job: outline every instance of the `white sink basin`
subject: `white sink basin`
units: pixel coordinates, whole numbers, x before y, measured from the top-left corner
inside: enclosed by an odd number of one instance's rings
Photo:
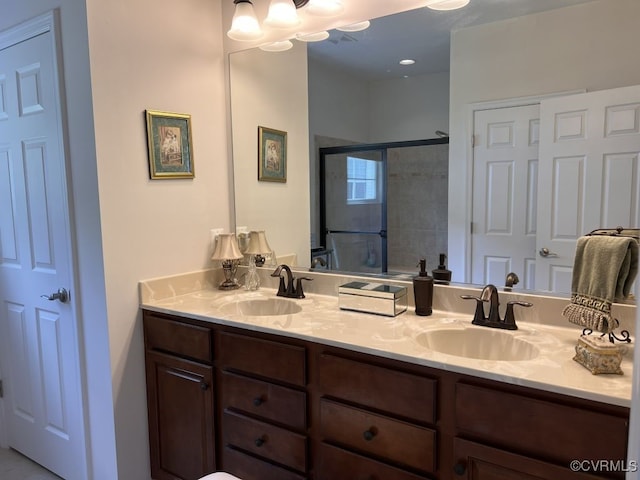
[[[251,316],[277,316],[294,314],[301,311],[301,306],[297,303],[293,301],[280,298],[270,298],[266,299],[250,299],[233,302],[223,305],[220,309],[221,313]]]
[[[526,341],[516,338],[510,333],[483,327],[477,328],[449,329],[439,329],[421,333],[416,337],[416,341],[421,345],[431,350],[450,355],[474,359],[501,361],[521,361],[532,360],[538,356],[539,351],[536,346]]]

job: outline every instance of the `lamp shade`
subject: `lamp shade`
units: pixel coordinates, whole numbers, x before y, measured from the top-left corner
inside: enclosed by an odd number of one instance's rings
[[[268,26],[276,28],[288,28],[297,26],[301,23],[298,17],[295,4],[294,4],[293,0],[271,0],[267,17],[264,22]]]
[[[426,6],[431,9],[436,10],[442,10],[442,11],[459,9],[467,5],[470,0],[430,0]]]
[[[213,254],[211,258],[213,260],[218,260],[222,261],[227,260],[233,260],[242,259],[243,255],[240,250],[234,233],[227,234],[220,234],[218,237]]]
[[[270,253],[272,251],[267,241],[266,236],[264,231],[251,231],[249,234],[249,245],[244,253],[254,255],[262,255]]]
[[[322,16],[333,16],[342,13],[343,9],[342,0],[309,0],[306,8],[308,12],[313,15]]]
[[[241,41],[249,41],[258,39],[262,37],[263,33],[261,29],[254,10],[253,5],[250,0],[236,0],[236,5],[231,27],[227,34],[228,37],[234,40]]]

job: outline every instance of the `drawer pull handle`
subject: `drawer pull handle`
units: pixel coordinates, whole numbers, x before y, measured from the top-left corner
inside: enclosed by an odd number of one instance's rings
[[[371,429],[366,430],[363,434],[363,436],[364,440],[369,441],[373,440],[377,433],[377,429],[374,427],[369,428]]]
[[[262,396],[258,397],[256,397],[253,401],[254,406],[258,407],[264,403],[265,401],[264,397]]]
[[[200,387],[202,391],[206,391],[209,387],[209,386],[206,382],[202,381],[200,383]]]
[[[260,447],[265,444],[267,440],[265,436],[262,436],[262,437],[255,439],[255,441],[254,442],[256,447]]]
[[[466,471],[466,465],[464,462],[460,461],[461,462],[456,463],[453,468],[455,474],[459,476],[465,475]]]

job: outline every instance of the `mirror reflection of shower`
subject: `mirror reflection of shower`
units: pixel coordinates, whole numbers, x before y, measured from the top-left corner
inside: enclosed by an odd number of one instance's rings
[[[425,257],[429,266],[435,269],[440,253],[447,253],[448,173],[448,136],[434,139],[383,144],[353,145],[320,149],[320,226],[317,249],[312,255],[322,254],[328,257],[328,269],[364,273],[402,274],[414,273],[417,260]]]

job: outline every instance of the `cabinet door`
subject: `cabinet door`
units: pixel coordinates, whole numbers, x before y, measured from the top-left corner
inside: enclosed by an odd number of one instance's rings
[[[458,438],[454,438],[454,456],[456,463],[453,467],[454,474],[453,478],[472,480],[577,480],[592,480],[600,477],[590,475],[558,466],[511,453]]]
[[[212,367],[164,354],[153,352],[146,352],[147,387],[152,477],[157,480],[195,480],[215,470],[213,375]]]

